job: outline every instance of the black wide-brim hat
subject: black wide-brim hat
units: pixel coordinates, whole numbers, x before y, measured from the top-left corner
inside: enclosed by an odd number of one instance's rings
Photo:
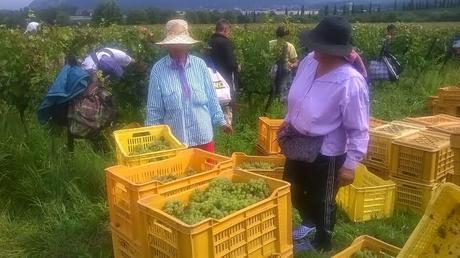
[[[301,44],[311,50],[326,54],[337,56],[347,56],[352,52],[353,48],[351,41],[352,28],[350,23],[345,18],[338,16],[328,16],[321,21],[313,30],[305,30],[300,35]]]

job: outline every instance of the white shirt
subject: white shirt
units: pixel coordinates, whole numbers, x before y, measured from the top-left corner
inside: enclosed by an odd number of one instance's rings
[[[109,48],[103,48],[110,50],[113,54],[116,61],[120,66],[125,67],[129,65],[133,60],[129,55],[122,51],[117,49]],[[88,55],[85,59],[82,64],[82,68],[89,71],[93,70],[97,70],[97,66],[94,62],[91,56],[92,55]],[[107,56],[111,57],[109,53],[102,51],[100,51],[96,53],[97,59],[100,60],[103,56]]]
[[[38,31],[40,24],[36,22],[30,22],[27,26],[25,33],[26,31],[26,33],[30,32],[34,32]]]

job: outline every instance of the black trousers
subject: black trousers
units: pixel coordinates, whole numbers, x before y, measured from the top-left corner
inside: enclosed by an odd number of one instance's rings
[[[303,220],[303,224],[310,227],[316,226],[316,233],[314,243],[315,247],[321,250],[327,251],[332,248],[332,235],[336,220],[336,204],[335,200],[338,189],[338,171],[342,166],[346,158],[346,154],[335,157],[329,157],[320,154],[316,160],[312,163],[286,159],[284,179],[291,183],[291,193],[293,206],[298,210]]]

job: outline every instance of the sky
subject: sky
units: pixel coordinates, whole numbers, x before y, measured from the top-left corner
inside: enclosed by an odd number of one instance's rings
[[[22,8],[26,6],[32,2],[32,0],[0,0],[0,9],[12,9],[10,10],[18,9]]]

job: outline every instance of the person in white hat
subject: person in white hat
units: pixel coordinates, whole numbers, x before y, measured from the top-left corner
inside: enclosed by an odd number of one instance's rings
[[[187,21],[177,19],[169,21],[166,25],[166,38],[156,44],[165,48],[170,53],[154,64],[150,76],[147,106],[147,115],[145,123],[147,126],[152,125],[166,124],[171,128],[174,135],[181,141],[191,147],[197,147],[214,153],[213,126],[220,126],[226,134],[232,132],[232,128],[226,121],[218,101],[216,93],[205,62],[201,59],[189,54],[190,47],[198,41],[190,37]]]
[[[25,34],[28,33],[33,33],[38,31],[40,26],[41,25],[37,22],[32,22],[28,23],[28,24],[26,28],[26,31],[24,32]]]

